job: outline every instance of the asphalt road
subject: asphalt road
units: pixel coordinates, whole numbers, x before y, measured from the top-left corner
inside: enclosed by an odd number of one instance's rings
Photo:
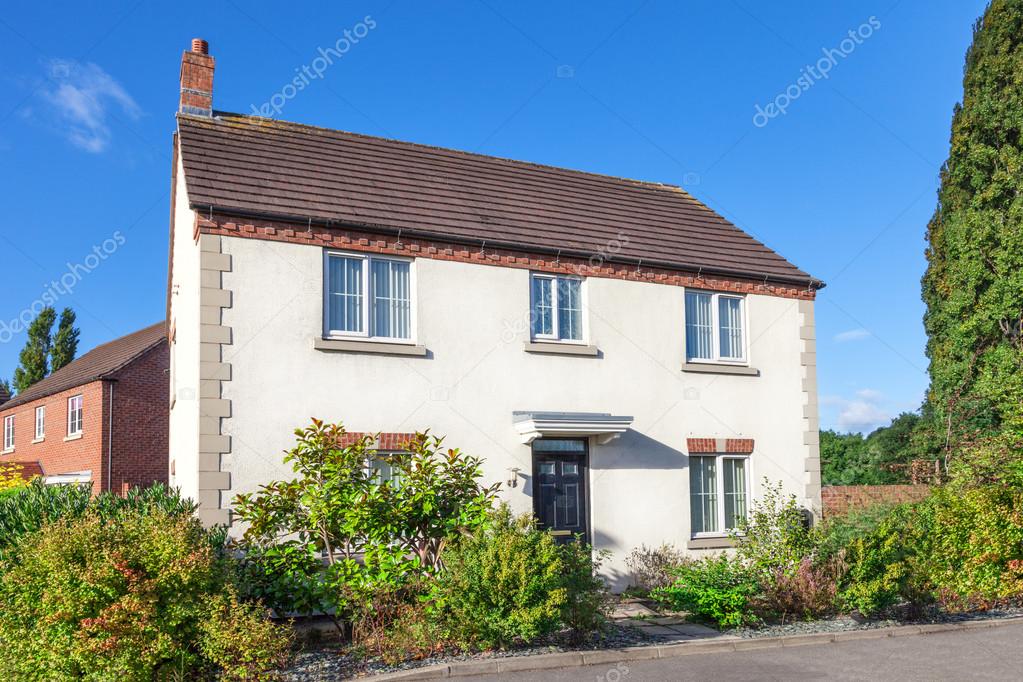
[[[696,654],[665,659],[519,673],[507,673],[476,678],[482,680],[516,682],[556,682],[584,680],[591,682],[630,682],[696,680],[728,681],[735,680],[1023,680],[1023,622],[998,627],[869,640],[861,640],[725,653]]]

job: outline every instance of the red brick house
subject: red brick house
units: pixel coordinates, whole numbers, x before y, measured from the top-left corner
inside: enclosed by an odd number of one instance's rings
[[[35,471],[37,466],[47,483],[91,482],[94,494],[107,490],[121,493],[132,487],[168,481],[169,356],[164,321],[159,323],[99,346],[0,405],[0,463],[18,462]]]

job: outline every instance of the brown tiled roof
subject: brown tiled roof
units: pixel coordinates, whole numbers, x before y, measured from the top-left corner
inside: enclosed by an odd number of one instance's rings
[[[179,138],[190,205],[195,209],[297,222],[313,221],[416,236],[501,247],[586,257],[602,254],[612,260],[712,273],[808,284],[812,277],[677,187],[625,179],[248,116],[218,112],[212,118],[178,115]]]
[[[29,387],[9,401],[0,406],[0,411],[85,384],[109,376],[165,339],[165,322],[160,322],[151,326],[98,346],[47,377]]]
[[[38,461],[12,461],[0,461],[0,470],[13,465],[18,468],[18,473],[23,480],[29,481],[38,476],[42,476],[44,472],[40,462]]]

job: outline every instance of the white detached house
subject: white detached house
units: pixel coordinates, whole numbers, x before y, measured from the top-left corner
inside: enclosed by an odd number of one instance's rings
[[[380,433],[380,450],[399,448],[408,434],[429,428],[452,445],[485,459],[485,478],[503,483],[501,495],[518,511],[531,513],[558,534],[583,533],[596,548],[612,550],[610,577],[624,587],[624,558],[634,547],[669,542],[696,552],[727,547],[726,532],[744,516],[763,479],[778,481],[812,511],[820,508],[818,433],[813,302],[820,283],[677,187],[616,178],[212,110],[213,60],[200,40],[183,57],[173,183],[169,317],[171,333],[171,482],[197,501],[206,523],[231,523],[231,498],[291,473],[281,456],[293,443],[293,430],[313,417],[342,422],[354,433]]]

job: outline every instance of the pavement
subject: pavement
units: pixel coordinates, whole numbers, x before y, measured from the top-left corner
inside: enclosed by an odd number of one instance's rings
[[[861,639],[851,638],[831,641],[809,638],[790,638],[776,646],[765,641],[764,648],[746,649],[742,643],[755,641],[730,642],[732,650],[701,650],[696,643],[676,645],[673,650],[689,649],[691,653],[647,660],[613,660],[613,654],[600,664],[485,675],[469,675],[463,678],[497,682],[564,682],[580,680],[603,682],[627,682],[705,680],[725,681],[742,680],[1023,680],[1023,622],[1015,620],[1001,623],[988,621],[988,626],[953,629],[937,627],[895,628],[885,636],[877,637],[877,630]]]

